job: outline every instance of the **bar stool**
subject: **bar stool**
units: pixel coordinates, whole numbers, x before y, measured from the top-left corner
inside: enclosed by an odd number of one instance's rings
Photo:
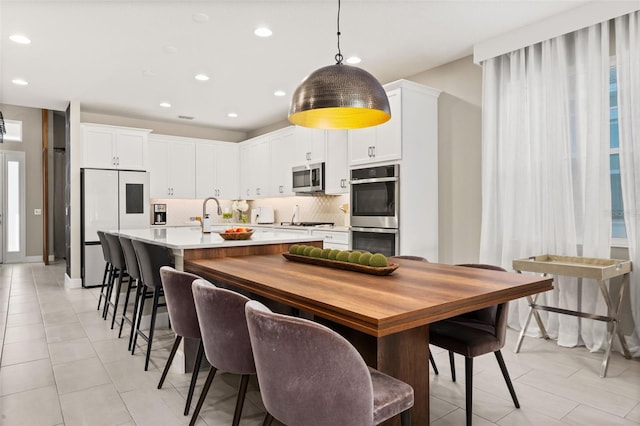
[[[196,339],[199,343],[184,411],[184,416],[188,414],[203,356],[204,350],[192,289],[193,282],[202,278],[196,275],[176,270],[168,266],[164,266],[159,269],[169,316],[172,327],[176,335],[172,349],[168,358],[157,388],[161,389],[178,348],[183,338]]]
[[[109,306],[113,307],[111,326],[113,330],[115,322],[123,278],[129,279],[127,272],[124,256],[118,235],[110,233],[105,233],[105,237],[109,246],[109,250],[111,257],[111,261],[113,269],[112,279],[108,288],[104,314],[103,317],[107,319]],[[111,302],[111,300],[114,287],[115,286],[116,293],[114,302]],[[115,282],[115,278],[117,278],[117,285]]]
[[[147,347],[144,370],[147,371],[149,363],[158,307],[167,305],[164,303],[160,303],[160,297],[164,295],[160,274],[160,268],[163,266],[173,266],[172,257],[170,249],[166,247],[154,244],[147,243],[137,240],[133,240],[132,242],[139,266],[142,284],[136,316],[136,327],[132,342],[131,351],[133,356],[138,335],[147,342]],[[144,311],[145,300],[152,297],[152,309],[150,321],[150,328],[147,336],[140,328],[142,315]]]
[[[100,241],[104,259],[105,263],[105,267],[101,287],[97,310],[100,310],[100,306],[103,296],[106,300],[105,288],[111,280],[112,268],[111,260],[108,243],[105,237],[105,233],[102,231],[97,231],[98,236]]]
[[[131,325],[128,348],[130,352],[135,328],[135,319],[139,301],[139,297],[142,289],[140,273],[138,262],[131,239],[124,236],[119,236],[120,243],[124,256],[127,272],[129,277],[122,314],[118,336],[119,339],[121,336],[124,324],[126,322]],[[134,298],[134,305],[131,318],[126,316],[130,293],[134,287],[136,291]]]

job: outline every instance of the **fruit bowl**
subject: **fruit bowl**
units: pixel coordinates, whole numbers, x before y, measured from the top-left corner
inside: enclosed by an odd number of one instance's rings
[[[220,236],[225,240],[246,240],[250,238],[255,230],[248,228],[231,228],[219,233]]]

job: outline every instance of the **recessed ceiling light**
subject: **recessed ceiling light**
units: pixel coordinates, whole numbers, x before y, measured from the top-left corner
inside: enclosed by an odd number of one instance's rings
[[[207,81],[209,80],[209,76],[205,74],[198,74],[194,77],[196,80],[203,81]]]
[[[238,116],[238,114],[233,112],[231,112],[227,114],[228,117],[233,118],[237,118]]]
[[[14,34],[9,37],[13,42],[21,44],[30,44],[31,42],[31,40],[27,37],[23,35],[18,34]]]
[[[254,34],[259,37],[269,37],[272,35],[272,31],[269,28],[265,27],[259,27],[254,30]]]
[[[26,80],[17,78],[19,79],[13,79],[12,82],[13,84],[18,85],[25,86],[29,84]]]
[[[347,59],[346,60],[347,63],[352,64],[357,64],[361,62],[361,58],[360,58],[356,56],[352,56]]]
[[[164,108],[170,108],[172,105],[168,102],[161,102],[159,105]]]
[[[285,92],[281,90],[278,90],[274,92],[274,95],[280,97],[285,96],[286,94]]]
[[[192,16],[193,21],[199,23],[204,23],[209,21],[209,17],[207,14],[203,13],[194,13]]]

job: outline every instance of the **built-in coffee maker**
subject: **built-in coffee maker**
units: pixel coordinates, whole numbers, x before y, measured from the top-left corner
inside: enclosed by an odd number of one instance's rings
[[[167,213],[167,205],[165,204],[153,204],[153,225],[166,225]]]

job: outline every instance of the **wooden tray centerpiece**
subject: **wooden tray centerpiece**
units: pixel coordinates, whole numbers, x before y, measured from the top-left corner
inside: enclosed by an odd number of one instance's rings
[[[394,263],[389,263],[385,266],[372,266],[356,263],[336,260],[320,257],[315,257],[308,255],[293,254],[293,253],[288,252],[282,254],[287,260],[310,264],[334,268],[369,274],[382,276],[390,274],[400,266]]]

